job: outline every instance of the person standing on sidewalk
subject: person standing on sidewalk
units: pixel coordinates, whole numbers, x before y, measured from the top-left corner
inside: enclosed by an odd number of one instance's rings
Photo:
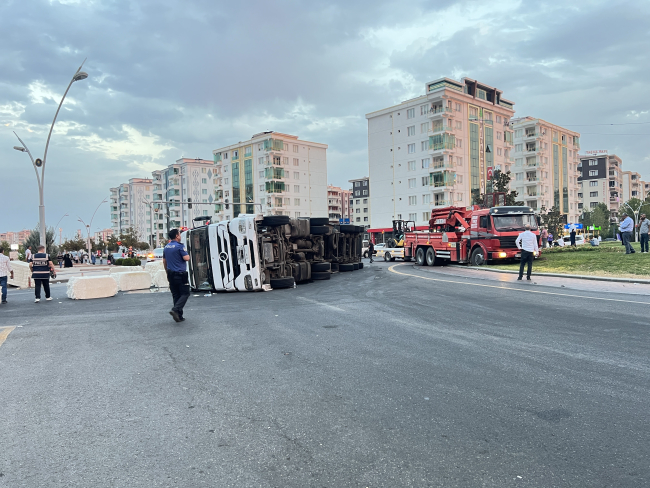
[[[641,214],[640,219],[638,225],[640,242],[641,246],[641,253],[648,253],[649,238],[650,222],[647,218],[645,214]]]
[[[537,237],[532,233],[530,224],[526,224],[525,227],[526,230],[517,237],[516,242],[517,247],[521,250],[520,268],[519,273],[518,280],[522,280],[524,268],[527,263],[527,280],[530,281],[532,269],[533,259],[539,250],[537,242]]]
[[[373,263],[374,247],[374,243],[371,241],[368,246],[368,254],[370,261],[368,262]]]
[[[4,248],[0,245],[0,278],[1,300],[2,305],[7,303],[7,283],[9,275],[13,280],[14,274],[11,265],[10,259],[4,253]]]
[[[28,264],[31,260],[33,255],[31,250],[31,246],[28,246],[26,250],[25,251],[25,260]]]
[[[43,287],[47,301],[51,301],[49,281],[51,272],[56,276],[54,266],[49,256],[45,251],[45,246],[39,246],[37,253],[33,255],[30,265],[30,269],[32,270],[32,278],[35,284],[35,303],[40,302],[41,296],[41,286]]]
[[[165,247],[163,251],[163,266],[167,273],[170,291],[172,293],[174,305],[171,311],[169,312],[176,322],[184,321],[183,314],[183,309],[189,297],[190,293],[189,279],[186,262],[189,261],[189,256],[185,249],[183,244],[180,243],[181,235],[179,229],[172,229],[168,234],[170,241]]]
[[[625,213],[622,213],[622,217],[625,219],[620,223],[619,230],[621,234],[622,242],[626,249],[626,254],[636,253],[635,252],[630,242],[632,238],[632,234],[634,227],[634,223],[632,218]]]

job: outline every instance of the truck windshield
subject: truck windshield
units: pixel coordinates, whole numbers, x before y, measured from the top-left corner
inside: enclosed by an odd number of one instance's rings
[[[537,230],[537,222],[534,214],[525,214],[523,215],[513,215],[493,216],[494,226],[496,231],[521,231],[525,230],[525,225],[528,224],[531,226],[531,230]]]

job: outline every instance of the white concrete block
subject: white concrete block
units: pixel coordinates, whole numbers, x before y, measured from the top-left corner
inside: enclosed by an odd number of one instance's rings
[[[110,274],[120,273],[131,272],[140,272],[144,269],[140,266],[113,266],[110,270]]]
[[[168,288],[169,286],[166,270],[162,269],[158,271],[154,274],[152,282],[153,286],[160,288]]]
[[[158,261],[147,262],[145,265],[145,271],[149,272],[151,274],[152,278],[153,279],[158,271],[163,270],[164,272],[164,268],[162,260]]]
[[[10,262],[13,272],[14,270],[14,279],[8,278],[8,285],[15,286],[21,288],[28,288],[33,285],[30,279],[32,274],[28,263],[21,261],[12,261]]]
[[[152,280],[151,276],[148,272],[142,271],[111,274],[111,276],[116,282],[120,291],[140,290],[151,288]]]
[[[72,299],[90,299],[110,297],[115,296],[118,291],[117,281],[112,277],[108,275],[103,276],[81,277],[74,277],[70,278],[67,284],[67,296]]]

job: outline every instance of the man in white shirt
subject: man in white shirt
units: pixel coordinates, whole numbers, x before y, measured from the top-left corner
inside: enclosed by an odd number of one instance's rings
[[[518,280],[522,280],[524,267],[527,263],[527,280],[530,281],[531,277],[532,265],[534,256],[539,250],[537,240],[537,236],[531,232],[529,223],[524,226],[526,230],[517,237],[516,242],[517,247],[521,250],[520,270]]]
[[[27,262],[31,261],[32,257],[31,245],[30,247],[29,245],[25,251],[25,261]]]
[[[13,279],[14,273],[11,265],[10,260],[7,256],[3,254],[4,250],[2,246],[0,246],[0,285],[1,303],[3,304],[7,303],[7,283],[9,276]]]

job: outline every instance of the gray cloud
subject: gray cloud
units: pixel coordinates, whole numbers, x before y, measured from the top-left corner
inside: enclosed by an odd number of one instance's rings
[[[329,181],[344,186],[349,178],[367,175],[367,125],[364,114],[423,93],[425,82],[441,76],[476,78],[504,90],[504,96],[516,102],[517,115],[535,115],[556,123],[575,124],[650,121],[645,82],[648,77],[648,2],[625,2],[583,1],[578,3],[505,1],[495,5],[476,1],[358,2],[333,1],[322,4],[298,0],[273,2],[155,1],[8,1],[0,3],[0,177],[0,192],[9,208],[0,220],[0,231],[34,226],[38,218],[35,177],[26,157],[10,148],[17,143],[11,131],[16,130],[36,154],[42,152],[52,116],[72,73],[86,55],[90,79],[74,84],[57,123],[50,150],[47,173],[47,218],[51,224],[66,212],[76,217],[63,220],[64,234],[73,235],[77,213],[87,218],[110,187],[131,177],[147,176],[152,167],[163,167],[181,156],[209,158],[214,148],[247,138],[266,128],[329,144]],[[609,148],[624,157],[625,166],[650,178],[645,137],[584,134],[582,148]],[[573,127],[584,133],[650,133],[649,126]],[[93,227],[109,226],[108,212],[99,212]]]

